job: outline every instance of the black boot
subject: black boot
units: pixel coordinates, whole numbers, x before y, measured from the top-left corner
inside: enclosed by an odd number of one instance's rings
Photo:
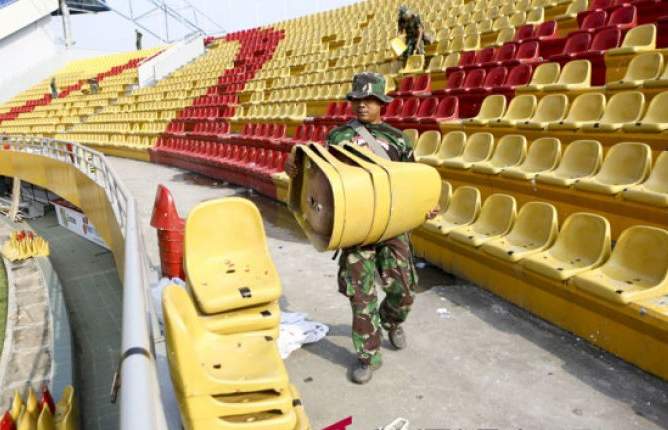
[[[397,325],[398,326],[394,326],[388,330],[389,339],[391,344],[398,350],[402,350],[402,349],[406,348],[407,344],[406,336],[401,326]]]
[[[353,369],[351,377],[352,381],[358,384],[364,384],[370,381],[372,377],[374,371],[381,367],[382,363],[374,365],[358,362]]]

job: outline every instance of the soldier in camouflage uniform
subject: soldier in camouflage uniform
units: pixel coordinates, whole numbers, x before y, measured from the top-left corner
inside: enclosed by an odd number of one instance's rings
[[[409,9],[405,6],[401,5],[399,9],[398,26],[398,31],[400,34],[405,33],[406,37],[406,42],[407,48],[402,55],[401,57],[405,62],[409,56],[414,54],[423,55],[425,54],[424,28],[420,16]]]
[[[381,365],[380,347],[382,334],[381,327],[388,331],[390,341],[396,349],[406,348],[406,337],[400,324],[405,321],[414,300],[414,293],[417,283],[417,275],[414,265],[408,235],[403,234],[383,242],[364,246],[356,246],[342,250],[339,262],[338,284],[340,292],[350,299],[353,314],[352,337],[359,363],[352,371],[353,382],[366,383],[371,379],[373,371]],[[353,102],[353,110],[357,116],[358,125],[352,121],[331,131],[327,140],[327,145],[336,145],[346,141],[375,150],[356,130],[356,126],[362,125],[380,145],[386,153],[381,155],[394,161],[412,161],[412,153],[408,139],[403,132],[381,121],[380,109],[392,99],[385,95],[385,78],[377,73],[363,72],[354,77],[352,90],[346,98]],[[376,272],[380,275],[381,285],[387,295],[379,305],[375,284]],[[286,172],[293,178],[297,173],[293,161],[290,157],[286,165]],[[432,212],[426,216],[431,218],[436,212]]]

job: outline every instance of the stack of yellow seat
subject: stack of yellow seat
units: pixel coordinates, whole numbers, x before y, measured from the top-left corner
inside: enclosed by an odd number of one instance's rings
[[[187,218],[185,232],[185,261],[188,290],[174,285],[167,286],[163,296],[163,303],[170,370],[185,429],[256,429],[288,430],[309,428],[296,388],[291,386],[276,344],[280,319],[278,302],[281,292],[280,280],[268,251],[262,220],[258,210],[250,201],[240,198],[226,198],[203,203],[194,208]]]
[[[371,244],[391,238],[417,227],[424,222],[426,213],[437,206],[441,185],[438,172],[432,167],[416,163],[401,163],[389,161],[377,156],[370,151],[352,144],[345,143],[340,146],[332,146],[329,151],[317,144],[297,145],[294,158],[300,167],[298,176],[289,184],[289,206],[312,244],[320,251],[338,249],[360,244]],[[413,187],[418,182],[420,187]]]
[[[19,392],[15,391],[8,411],[0,422],[1,428],[15,428],[19,430],[78,430],[78,408],[75,399],[73,386],[66,386],[59,401],[55,405],[47,389],[42,395],[42,399],[38,400],[33,389],[29,387],[24,401]]]

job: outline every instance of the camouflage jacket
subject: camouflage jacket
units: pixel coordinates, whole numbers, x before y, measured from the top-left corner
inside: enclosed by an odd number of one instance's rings
[[[405,31],[407,38],[417,38],[421,27],[423,26],[420,16],[417,13],[409,17],[403,17],[398,20],[398,31],[400,32]]]
[[[391,126],[385,123],[379,124],[367,124],[366,127],[370,132],[388,152],[389,156],[392,161],[413,161],[413,155],[408,138],[402,131]],[[347,123],[330,131],[327,140],[327,145],[336,145],[346,141],[363,146],[368,146],[362,137],[358,135],[354,129]]]

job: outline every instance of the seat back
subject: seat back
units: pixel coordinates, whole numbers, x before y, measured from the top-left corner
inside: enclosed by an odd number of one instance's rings
[[[417,76],[414,80],[413,84],[412,91],[430,91],[431,83],[431,74],[423,74]]]
[[[404,103],[399,117],[406,118],[410,118],[415,116],[419,108],[420,104],[420,99],[417,97],[409,97]]]
[[[564,94],[550,94],[540,99],[535,112],[530,122],[558,122],[564,118],[568,110],[568,106],[569,102],[568,97]]]
[[[535,140],[530,144],[525,161],[521,164],[520,168],[526,172],[540,172],[553,170],[558,163],[561,155],[561,143],[558,138],[550,137],[543,137]]]
[[[590,33],[584,32],[576,32],[569,35],[564,46],[563,50],[563,54],[573,55],[587,51],[591,43],[592,37]]]
[[[490,195],[484,202],[481,208],[479,216],[472,226],[473,230],[477,232],[483,232],[489,235],[502,235],[507,233],[511,229],[516,217],[517,203],[513,196],[499,193],[495,193]]]
[[[488,132],[478,132],[469,136],[467,140],[466,145],[462,154],[462,159],[467,162],[477,162],[487,160],[492,154],[494,147],[494,136]]]
[[[490,160],[490,164],[495,167],[508,167],[517,165],[523,161],[526,155],[527,147],[527,139],[523,135],[513,134],[509,134],[503,136],[498,142],[495,150]]]
[[[469,66],[474,64],[475,63],[476,53],[475,51],[466,51],[460,53],[458,65],[461,66]]]
[[[570,143],[566,148],[559,164],[554,173],[556,176],[566,178],[580,178],[593,175],[597,172],[601,165],[603,155],[603,151],[601,143],[595,140],[577,140]]]
[[[463,44],[463,50],[467,51],[480,49],[480,44],[481,40],[480,35],[476,33],[477,34],[469,34],[465,36]]]
[[[635,225],[624,230],[619,237],[609,259],[600,269],[607,273],[614,279],[623,280],[629,285],[638,284],[647,287],[655,286],[666,281],[668,274],[668,231],[662,228],[640,225]]]
[[[481,64],[489,62],[494,58],[495,54],[495,48],[493,47],[486,47],[476,52],[474,63]]]
[[[465,133],[461,131],[451,131],[444,135],[438,151],[437,157],[441,160],[457,157],[461,155],[465,149],[467,137]]]
[[[508,73],[508,69],[502,66],[498,66],[491,69],[485,78],[484,82],[482,87],[487,88],[491,88],[503,85],[507,77]]]
[[[556,83],[560,75],[561,67],[559,63],[555,62],[547,62],[549,63],[544,63],[535,68],[533,75],[530,82],[531,85],[543,85]]]
[[[413,86],[414,78],[411,76],[407,77],[405,77],[400,80],[399,85],[398,91],[403,92],[407,92],[411,90]]]
[[[660,75],[663,68],[664,61],[662,53],[656,52],[646,52],[635,56],[631,61],[627,67],[623,81],[631,81],[657,79]]]
[[[637,122],[640,118],[644,110],[645,104],[645,97],[643,93],[639,91],[625,91],[613,95],[609,100],[604,113],[600,121],[601,124],[632,123]]]
[[[554,257],[562,261],[577,261],[582,266],[599,265],[607,259],[610,254],[611,235],[609,222],[602,216],[590,213],[578,212],[570,215],[564,222],[561,230],[554,244],[549,250]]]
[[[642,121],[643,123],[647,123],[662,124],[668,123],[668,91],[665,91],[654,96],[654,97],[650,102],[645,115]]]
[[[525,204],[519,210],[512,229],[505,238],[511,244],[535,251],[541,251],[551,246],[554,242],[558,234],[558,214],[556,208],[550,203],[532,201]]]
[[[445,58],[444,63],[442,68],[445,69],[459,65],[461,54],[457,52],[453,52],[455,53],[451,53]]]
[[[519,64],[511,69],[506,80],[505,85],[507,87],[513,88],[518,86],[525,85],[530,81],[533,67],[529,64]]]
[[[462,87],[468,89],[481,87],[486,75],[486,69],[482,68],[471,69],[467,74]]]
[[[454,190],[453,194],[447,209],[443,215],[444,220],[452,224],[465,225],[474,222],[477,218],[479,214],[481,206],[481,196],[480,192],[477,188],[469,186],[460,186]]]
[[[441,191],[439,199],[439,205],[440,213],[444,213],[447,209],[449,204],[450,204],[450,200],[452,196],[452,185],[447,181],[441,181]]]
[[[600,119],[605,109],[606,102],[605,95],[601,93],[583,93],[575,98],[570,109],[565,121],[569,122],[588,121],[596,121]]]
[[[648,178],[643,185],[648,189],[655,192],[668,193],[668,151],[662,151],[657,158]]]
[[[488,121],[497,119],[502,117],[505,111],[506,107],[507,101],[505,96],[500,94],[493,94],[488,96],[484,99],[482,103],[479,111],[475,118]]]
[[[651,50],[655,49],[656,41],[656,24],[643,24],[645,25],[640,25],[629,30],[626,34],[622,43],[622,48],[641,48],[647,50]]]
[[[604,26],[607,19],[607,15],[606,11],[602,10],[595,10],[588,12],[584,18],[580,27],[581,30],[591,30],[599,28]]]
[[[503,61],[512,60],[515,56],[517,48],[517,43],[509,43],[503,45],[498,49],[496,54],[495,61]]]
[[[419,136],[416,146],[415,144],[414,155],[418,162],[420,157],[429,155],[434,154],[437,150],[439,146],[441,138],[441,134],[440,131],[432,130],[424,132]]]
[[[534,37],[541,39],[547,39],[551,38],[556,37],[557,33],[557,21],[545,21],[539,25],[536,29],[534,33]]]
[[[404,103],[403,99],[398,98],[394,98],[387,106],[385,114],[385,116],[396,116],[402,110],[403,104]]]
[[[621,30],[616,27],[611,27],[607,28],[604,28],[600,30],[595,34],[591,44],[590,51],[606,51],[610,49],[618,47],[621,41],[622,35]]]
[[[534,28],[532,24],[526,24],[518,27],[516,29],[514,40],[519,42],[529,38],[533,37],[534,32]]]
[[[461,88],[466,74],[463,70],[458,70],[449,74],[447,81],[447,89],[456,89]]]
[[[595,177],[598,181],[608,184],[636,184],[642,182],[647,176],[649,172],[651,164],[651,147],[645,143],[631,142],[621,142],[612,146],[607,153],[600,170]]]
[[[454,96],[445,96],[439,103],[436,110],[435,117],[440,118],[457,118],[459,111],[458,109],[459,105],[459,101],[458,97]]]
[[[438,98],[434,97],[429,97],[424,99],[423,99],[416,114],[417,118],[422,118],[429,117],[433,116],[435,112],[438,105]]]
[[[607,23],[608,26],[613,26],[617,27],[626,28],[634,27],[637,22],[637,9],[634,5],[626,4],[617,8],[611,13]]]
[[[500,46],[504,44],[513,40],[514,38],[515,33],[515,29],[510,27],[506,28],[503,28],[498,31],[496,40],[495,45]]]
[[[531,94],[525,94],[514,97],[509,103],[508,108],[503,117],[504,119],[513,120],[525,120],[531,118],[536,108],[537,100],[536,96]]]
[[[415,146],[416,141],[417,143],[419,133],[417,129],[406,129],[402,131],[404,132],[404,133],[408,139],[408,145],[412,148],[416,147]]]
[[[520,44],[517,51],[515,58],[519,60],[527,61],[535,59],[539,57],[539,43],[536,41],[528,41]]]
[[[434,72],[442,71],[444,68],[445,58],[442,54],[438,54],[434,56],[431,59],[427,68],[427,72],[431,73]]]

